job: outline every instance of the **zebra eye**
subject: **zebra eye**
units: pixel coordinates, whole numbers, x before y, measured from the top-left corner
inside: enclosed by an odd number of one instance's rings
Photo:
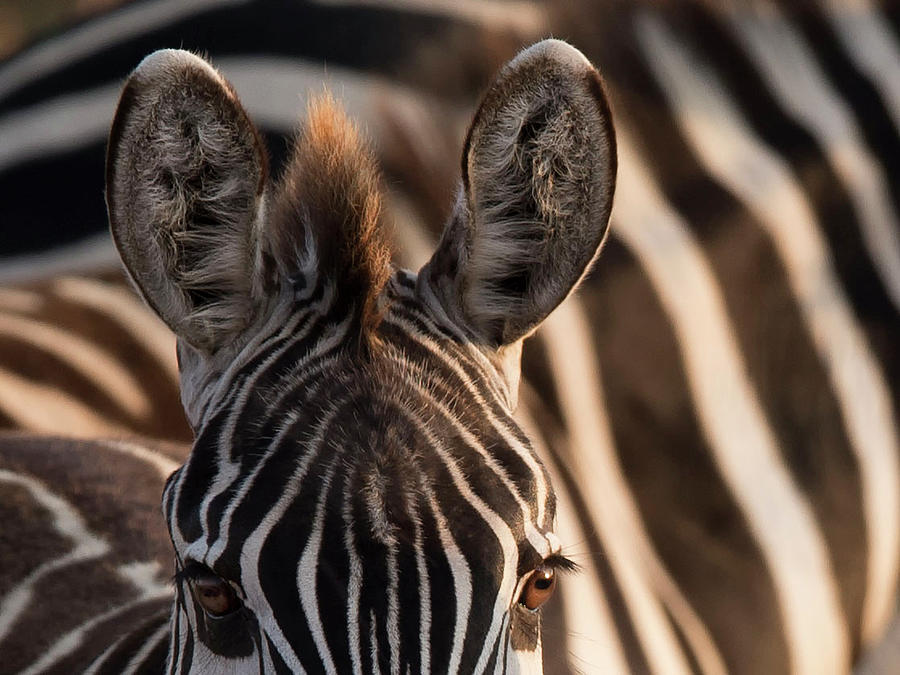
[[[528,610],[535,611],[545,603],[553,594],[556,587],[556,574],[554,568],[546,565],[540,565],[531,573],[526,581],[521,593],[519,600],[520,604],[524,605]]]
[[[225,580],[209,571],[204,571],[190,577],[189,582],[194,597],[209,615],[216,617],[221,617],[229,614],[239,608],[241,603],[234,590]]]

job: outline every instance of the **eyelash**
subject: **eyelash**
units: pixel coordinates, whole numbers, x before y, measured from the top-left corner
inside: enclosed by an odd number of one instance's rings
[[[551,568],[557,571],[565,573],[575,573],[580,572],[581,568],[579,564],[564,556],[561,554],[557,553],[549,556],[542,563],[543,565]]]
[[[181,569],[177,570],[171,579],[171,582],[175,587],[186,581],[194,580],[202,573],[207,572],[211,572],[206,566],[194,561],[190,561],[184,565]]]

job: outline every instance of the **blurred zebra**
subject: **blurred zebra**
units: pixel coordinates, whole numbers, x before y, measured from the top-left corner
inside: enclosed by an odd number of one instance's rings
[[[609,83],[619,135],[620,181],[610,242],[579,296],[562,307],[525,347],[520,415],[544,454],[560,499],[560,535],[585,570],[562,586],[575,594],[557,607],[572,668],[590,672],[617,671],[840,672],[876,639],[894,609],[897,556],[897,374],[898,175],[897,8],[864,3],[805,5],[588,7],[580,4],[515,6],[526,20],[498,26],[492,18],[387,1],[370,5],[313,3],[292,11],[365,17],[342,25],[386,35],[377,25],[399,26],[397,16],[434,22],[434,48],[401,29],[370,61],[353,61],[336,40],[278,42],[286,20],[264,46],[214,45],[226,32],[209,29],[210,44],[184,42],[208,50],[243,94],[240,64],[273,65],[272,54],[327,56],[330,74],[347,75],[351,112],[367,111],[389,124],[369,124],[395,195],[388,200],[410,260],[418,262],[449,208],[452,190],[443,146],[458,142],[458,110],[516,41],[551,32],[575,42],[601,69]],[[123,30],[119,51],[71,52],[56,79],[31,75],[0,124],[52,123],[47,88],[77,104],[116,90],[98,63],[115,63],[131,41]],[[103,126],[96,120],[76,138],[68,131],[13,154],[3,178],[33,179],[36,153],[69,175],[81,175],[74,146],[100,157]],[[271,132],[288,128],[272,91],[253,99],[253,83],[277,82],[278,68],[245,78],[249,111]],[[228,21],[225,9],[192,6],[168,25],[199,31],[210,15]],[[139,43],[121,72],[172,35],[157,27],[156,38]],[[1,137],[27,146],[21,126],[3,126]],[[271,3],[252,3],[260,18],[290,11]],[[364,67],[384,78],[372,86],[349,75]],[[452,77],[454,57],[469,79]],[[402,84],[383,97],[387,79]]]

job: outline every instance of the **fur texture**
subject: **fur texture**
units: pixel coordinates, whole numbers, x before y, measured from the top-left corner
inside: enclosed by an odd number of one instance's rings
[[[363,337],[370,340],[379,321],[378,298],[390,274],[390,249],[381,219],[380,179],[376,165],[358,130],[330,94],[325,93],[309,101],[306,121],[296,139],[292,156],[271,211],[271,234],[274,258],[279,261],[295,261],[304,247],[306,234],[310,235],[319,261],[319,272],[336,281],[354,304],[359,315]],[[285,268],[284,273],[290,276],[296,271]]]
[[[165,49],[146,58],[130,78],[121,98],[111,133],[107,161],[107,198],[112,233],[129,273],[148,302],[174,330],[196,348],[210,352],[242,330],[253,317],[254,297],[259,295],[257,221],[267,174],[265,153],[258,134],[230,86],[205,61],[186,52]]]
[[[494,346],[508,345],[527,335],[569,294],[590,265],[604,239],[614,191],[616,164],[615,139],[602,81],[596,71],[576,50],[558,40],[549,40],[527,49],[505,67],[485,96],[468,133],[463,158],[463,188],[454,215],[428,268],[428,275],[447,308],[480,339]]]
[[[122,95],[110,137],[107,170],[107,198],[112,231],[125,265],[146,300],[177,334],[202,353],[211,354],[227,344],[231,349],[250,325],[265,319],[284,292],[313,281],[305,277],[317,273],[332,281],[345,306],[358,318],[360,343],[371,346],[379,319],[378,298],[390,272],[390,252],[380,219],[381,201],[377,168],[357,129],[328,93],[310,100],[307,119],[296,139],[293,155],[273,196],[268,194],[266,154],[261,139],[230,85],[204,60],[184,51],[165,50],[147,57],[131,76]]]

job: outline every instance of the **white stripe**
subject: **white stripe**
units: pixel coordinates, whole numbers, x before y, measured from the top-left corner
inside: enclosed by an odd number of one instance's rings
[[[564,482],[558,474],[549,450],[538,440],[541,436],[534,421],[528,414],[528,405],[522,405],[517,412],[517,418],[532,439],[536,450],[550,473],[556,496],[557,523],[554,532],[564,542],[563,553],[584,567],[579,573],[568,575],[561,579],[559,584],[563,599],[563,609],[567,631],[565,638],[566,653],[547,654],[547,663],[557,664],[565,660],[572,672],[599,673],[606,675],[628,675],[629,669],[602,586],[593,569],[593,557],[601,554],[585,548],[586,535],[576,514]],[[522,402],[536,401],[535,405],[544,405],[524,384],[523,391],[528,391]],[[565,345],[566,353],[573,349],[573,345]],[[604,500],[609,499],[609,495],[604,495]],[[541,335],[548,337],[542,330]],[[569,303],[576,301],[570,298]]]
[[[411,499],[409,504],[410,514],[414,528],[413,546],[414,546],[418,579],[420,620],[419,627],[420,657],[420,668],[423,673],[431,672],[430,638],[432,621],[431,616],[431,591],[424,546],[422,522],[415,499]]]
[[[399,586],[399,573],[397,563],[397,542],[388,540],[385,544],[387,550],[385,562],[388,580],[387,595],[387,614],[385,618],[387,638],[390,652],[389,657],[391,675],[400,675],[399,648],[401,638],[399,626],[399,600],[398,596]]]
[[[736,34],[756,64],[782,106],[801,124],[807,127],[827,154],[830,162],[847,187],[860,221],[864,243],[896,307],[900,309],[900,225],[891,201],[887,180],[881,167],[866,146],[851,110],[832,89],[803,38],[789,22],[779,15],[776,6],[766,7],[766,18],[746,12],[727,15]]]
[[[858,69],[880,88],[888,113],[892,115],[896,129],[900,132],[900,78],[897,73],[900,62],[900,47],[895,36],[883,16],[881,9],[868,0],[820,0],[820,4],[827,8],[826,15],[833,25],[837,37],[842,43],[845,50]]]
[[[379,656],[377,634],[377,618],[374,609],[370,610],[369,635],[369,651],[371,668],[374,675],[381,675],[381,671],[379,663]]]
[[[154,649],[167,637],[170,628],[168,622],[164,622],[151,636],[149,636],[141,647],[129,661],[123,675],[129,675],[136,674]]]
[[[88,530],[87,526],[77,509],[64,499],[50,491],[43,483],[29,476],[15,473],[5,469],[0,469],[0,482],[14,485],[25,489],[37,503],[51,514],[53,527],[59,534],[73,544],[73,548],[67,553],[57,558],[41,564],[34,569],[0,600],[0,642],[7,636],[18,618],[33,600],[34,588],[44,577],[67,566],[98,558],[106,554],[110,549],[106,542]]]
[[[849,661],[846,627],[840,615],[836,589],[824,542],[807,503],[791,478],[747,376],[736,339],[727,320],[724,301],[709,265],[685,224],[657,192],[621,126],[617,131],[620,161],[616,203],[619,236],[641,262],[673,323],[701,427],[710,445],[716,465],[744,515],[772,575],[795,673],[822,675],[845,671]]]
[[[121,261],[108,233],[104,231],[102,234],[90,236],[72,244],[56,247],[51,250],[38,253],[8,257],[0,257],[0,283],[6,284],[21,283],[45,280],[64,274],[92,274],[102,271],[118,271],[121,267]],[[86,229],[95,231],[101,227],[101,223],[93,223]],[[0,149],[0,171],[4,162],[4,154]],[[0,147],[4,138],[0,130]]]
[[[141,344],[173,382],[178,383],[179,375],[175,352],[176,341],[173,333],[163,322],[147,309],[146,305],[131,291],[123,287],[91,279],[64,277],[55,281],[52,286],[53,292],[59,297],[103,312],[111,319],[122,326],[135,341]]]
[[[547,12],[540,4],[526,0],[505,1],[489,0],[314,0],[317,4],[331,6],[368,6],[418,12],[429,15],[444,16],[473,23],[495,30],[511,30],[523,36],[535,37],[544,30],[547,19]]]
[[[347,590],[347,611],[348,639],[352,668],[354,673],[362,672],[361,644],[360,639],[360,604],[363,569],[362,563],[357,553],[353,533],[355,526],[352,513],[354,500],[356,496],[352,491],[348,490],[344,497],[342,511],[344,530],[343,542],[349,561],[349,576]]]
[[[0,411],[14,422],[19,429],[37,432],[59,434],[74,437],[91,438],[120,435],[127,433],[125,429],[99,416],[80,401],[63,392],[56,386],[38,384],[0,368]]]
[[[166,479],[181,465],[160,452],[145,445],[139,445],[133,442],[119,441],[98,441],[102,446],[110,450],[131,456],[155,468],[161,478]]]
[[[0,171],[17,163],[43,157],[49,152],[59,153],[86,146],[92,142],[99,142],[107,137],[121,87],[119,82],[95,89],[58,97],[9,114],[0,118]],[[93,230],[99,229],[103,223],[97,223]]]
[[[167,594],[172,592],[171,585],[163,572],[160,563],[154,559],[142,562],[134,561],[120,565],[115,569],[118,576],[132,584],[140,593],[142,597],[147,597]]]
[[[876,636],[894,611],[893,599],[900,562],[900,446],[890,392],[840,285],[811,208],[784,162],[756,139],[717,82],[713,73],[670,35],[664,25],[646,13],[639,25],[638,37],[673,107],[686,136],[708,170],[736,194],[765,227],[785,265],[792,290],[836,394],[846,428],[860,468],[869,547],[866,596],[863,611],[863,639],[868,640]],[[816,651],[811,644],[804,649]]]
[[[133,418],[142,420],[148,418],[151,410],[151,404],[143,388],[126,368],[106,352],[80,336],[43,322],[7,314],[0,316],[0,334],[28,343],[51,354],[79,373],[106,393],[113,402]]]
[[[542,325],[541,331],[549,347],[546,351],[573,452],[565,460],[588,506],[631,617],[638,638],[654,673],[691,673],[659,598],[655,594],[655,583],[646,564],[645,552],[652,552],[651,545],[642,543],[648,539],[636,505],[616,456],[614,443],[607,418],[599,367],[591,345],[589,324],[577,302],[568,301],[557,308]]]
[[[99,657],[96,658],[82,674],[83,675],[97,675],[104,666],[106,661],[113,652],[130,636],[127,634],[121,636],[117,639],[104,650]]]
[[[296,581],[303,610],[306,616],[306,621],[324,668],[327,673],[336,675],[337,671],[324,632],[319,611],[319,605],[326,600],[318,597],[317,573],[321,570],[319,555],[324,527],[325,509],[336,466],[341,457],[337,456],[331,462],[326,474],[321,480],[321,487],[310,534],[299,561]]]
[[[46,305],[46,298],[37,292],[32,290],[13,288],[0,288],[0,307],[4,311],[15,312],[21,314],[35,314],[41,311]]]
[[[123,43],[134,37],[162,27],[207,9],[247,4],[248,0],[157,0],[124,7],[69,31],[65,35],[49,40],[11,60],[0,68],[0,99],[22,86],[57,70],[60,66],[94,54],[103,49]]]

